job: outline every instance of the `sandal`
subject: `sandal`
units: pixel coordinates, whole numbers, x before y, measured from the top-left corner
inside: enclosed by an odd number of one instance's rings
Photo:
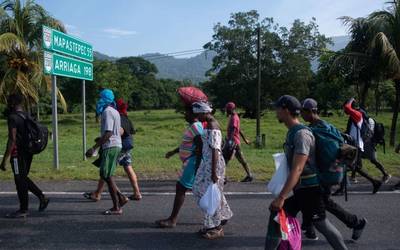
[[[158,220],[154,223],[160,228],[172,228],[176,227],[176,223],[172,223],[170,220],[166,219],[167,220]]]
[[[103,215],[122,215],[122,209],[117,210],[111,209],[105,211],[104,210]]]
[[[211,230],[208,230],[206,233],[202,234],[202,236],[203,238],[211,240],[220,238],[224,237],[224,232],[222,228],[222,227],[220,228],[215,228]]]
[[[98,197],[95,196],[93,192],[85,192],[84,194],[83,192],[83,197],[84,197],[89,200],[96,202],[100,200],[101,199],[100,196]]]
[[[138,201],[142,199],[142,196],[140,195],[132,195],[128,198],[131,200],[133,200]]]

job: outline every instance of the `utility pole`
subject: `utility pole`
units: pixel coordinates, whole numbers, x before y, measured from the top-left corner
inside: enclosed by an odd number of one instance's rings
[[[261,145],[260,125],[260,105],[261,85],[261,60],[260,49],[261,45],[260,38],[260,25],[257,29],[257,62],[258,60],[257,67],[258,74],[257,93],[257,111],[256,118],[256,145],[259,149],[260,148],[262,144]]]

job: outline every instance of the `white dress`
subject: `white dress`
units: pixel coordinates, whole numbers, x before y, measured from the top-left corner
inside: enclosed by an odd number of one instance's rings
[[[216,211],[216,213],[212,216],[205,214],[204,224],[205,228],[211,228],[219,226],[221,224],[221,220],[227,220],[231,218],[233,214],[229,206],[223,193],[224,182],[225,172],[225,162],[221,152],[222,141],[222,137],[220,129],[205,129],[202,138],[203,145],[202,154],[202,160],[198,169],[197,172],[192,191],[197,201],[199,201],[207,189],[210,184],[214,184],[211,178],[212,172],[212,149],[217,149],[218,155],[218,161],[216,165],[216,173],[218,177],[218,181],[217,184],[221,192],[221,203],[220,207]]]

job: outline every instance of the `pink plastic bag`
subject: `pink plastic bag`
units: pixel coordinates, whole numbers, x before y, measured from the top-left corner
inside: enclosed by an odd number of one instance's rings
[[[302,243],[301,234],[301,229],[300,224],[296,218],[290,216],[286,216],[285,212],[282,209],[278,214],[281,227],[282,237],[282,238],[281,242],[278,248],[280,250],[301,250]]]

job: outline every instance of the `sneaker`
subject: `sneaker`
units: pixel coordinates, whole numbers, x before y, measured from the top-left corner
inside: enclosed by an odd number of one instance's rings
[[[354,240],[358,240],[361,236],[364,229],[367,223],[367,220],[364,218],[362,218],[359,222],[357,226],[353,228],[352,239]]]
[[[5,217],[8,218],[26,218],[28,214],[28,212],[26,211],[18,210],[18,211],[6,214]]]
[[[356,184],[360,182],[356,179],[358,178],[353,177],[352,179],[351,177],[351,182],[354,184]]]
[[[306,238],[306,239],[314,241],[317,241],[319,238],[316,236],[315,231],[306,231],[304,234],[304,235]]]
[[[242,180],[240,181],[243,182],[252,182],[253,181],[253,177],[251,176],[247,176]]]
[[[386,176],[385,174],[382,178],[382,182],[384,183],[388,183],[390,179],[392,176],[388,174]]]
[[[49,203],[49,199],[47,197],[43,197],[45,198],[40,199],[40,203],[39,207],[38,211],[39,209],[39,212],[43,212],[47,207]]]
[[[373,185],[373,190],[372,194],[376,194],[382,185],[382,182],[380,181],[376,181]]]

